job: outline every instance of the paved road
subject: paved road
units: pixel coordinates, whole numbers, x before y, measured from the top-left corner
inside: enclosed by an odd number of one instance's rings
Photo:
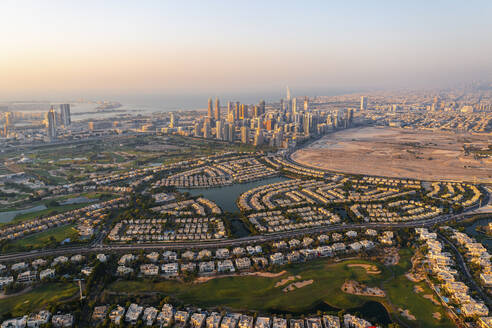
[[[470,272],[465,260],[462,255],[454,244],[442,234],[438,233],[438,239],[443,243],[448,245],[453,251],[455,253],[455,257],[460,268],[460,272],[464,274],[474,290],[478,292],[481,297],[487,304],[489,308],[492,306],[492,302],[491,300],[481,287],[475,280]]]
[[[307,229],[260,235],[249,236],[235,239],[227,239],[211,241],[156,243],[113,244],[107,245],[102,244],[100,239],[96,242],[83,246],[61,247],[54,249],[9,254],[0,256],[0,262],[17,261],[46,256],[56,256],[68,254],[84,253],[130,251],[139,250],[174,250],[193,249],[210,248],[231,247],[252,244],[257,244],[305,235],[339,231],[354,229],[366,229],[371,228],[375,229],[406,228],[410,228],[430,226],[450,221],[454,219],[458,221],[463,220],[467,214],[461,214],[457,215],[446,215],[426,220],[402,222],[398,223],[371,223],[349,224],[341,224],[309,228]]]

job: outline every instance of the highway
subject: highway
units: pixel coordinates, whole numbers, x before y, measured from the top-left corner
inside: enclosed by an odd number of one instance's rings
[[[340,224],[309,228],[300,230],[282,232],[263,235],[256,235],[233,239],[226,239],[211,241],[183,242],[115,244],[102,244],[102,238],[97,238],[90,245],[58,247],[54,249],[38,250],[27,252],[0,255],[0,263],[4,262],[19,261],[42,257],[75,254],[81,254],[105,252],[128,252],[138,250],[175,250],[192,249],[215,248],[241,246],[251,244],[259,244],[289,238],[293,238],[305,235],[348,230],[370,229],[392,229],[405,228],[426,227],[447,222],[454,220],[459,221],[463,220],[467,215],[466,213],[457,215],[445,215],[426,220],[390,223],[372,223]]]

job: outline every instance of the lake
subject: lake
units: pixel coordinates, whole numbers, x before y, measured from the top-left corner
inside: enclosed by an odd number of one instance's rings
[[[476,239],[477,241],[481,243],[490,251],[492,251],[492,237],[489,236],[484,233],[483,233],[476,231],[476,228],[480,226],[486,226],[492,219],[492,215],[491,217],[480,219],[475,220],[471,225],[465,226],[465,232],[469,235]]]
[[[37,206],[25,209],[17,210],[12,211],[0,212],[0,223],[7,223],[13,220],[16,216],[20,214],[25,214],[40,211],[47,209],[48,208],[44,205],[39,205]]]
[[[239,210],[236,204],[236,201],[240,195],[250,189],[260,186],[285,181],[290,179],[283,177],[275,177],[241,184],[235,184],[228,186],[213,188],[187,189],[179,189],[180,192],[189,192],[191,195],[196,196],[200,195],[215,202],[223,210],[229,212],[238,212]]]

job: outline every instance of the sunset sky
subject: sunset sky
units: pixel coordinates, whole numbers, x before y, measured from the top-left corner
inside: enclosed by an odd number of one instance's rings
[[[177,94],[253,92],[278,90],[286,85],[301,90],[360,89],[368,88],[445,86],[477,79],[492,80],[492,1],[202,1],[107,1],[1,0],[0,5],[0,99],[102,95],[143,94]]]

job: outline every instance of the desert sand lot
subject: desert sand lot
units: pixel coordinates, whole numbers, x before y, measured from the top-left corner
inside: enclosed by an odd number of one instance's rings
[[[339,172],[427,180],[446,180],[474,182],[475,176],[477,182],[485,182],[492,183],[492,158],[482,159],[475,159],[473,154],[464,156],[463,145],[481,147],[492,144],[492,135],[457,134],[452,132],[416,130],[392,128],[384,128],[368,127],[360,129],[349,129],[330,134],[293,154],[292,159],[300,164]]]

